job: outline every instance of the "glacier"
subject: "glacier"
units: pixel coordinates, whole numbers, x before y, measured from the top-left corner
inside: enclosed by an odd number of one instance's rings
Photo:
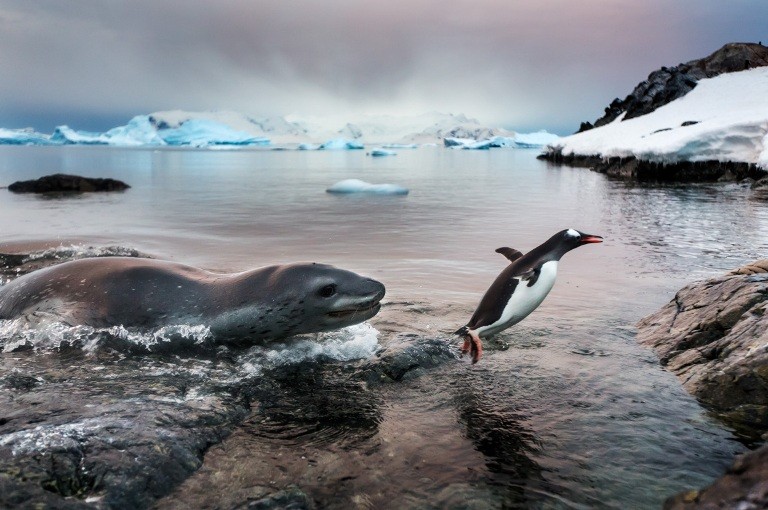
[[[695,88],[685,95],[645,115],[625,120],[623,115],[608,124],[563,138],[548,144],[546,151],[564,156],[586,156],[606,159],[634,157],[639,160],[662,164],[711,161],[748,163],[768,170],[768,67],[759,67],[747,70],[699,80]]]
[[[360,150],[367,144],[375,144],[383,150],[414,148],[440,143],[470,149],[482,149],[492,147],[527,147],[543,144],[542,136],[550,136],[546,141],[552,141],[554,136],[544,132],[527,134],[483,126],[476,120],[462,115],[444,114],[436,112],[420,115],[398,117],[389,115],[359,115],[342,123],[341,117],[302,117],[296,116],[255,118],[237,112],[225,111],[192,112],[180,110],[168,110],[135,116],[126,123],[103,132],[81,131],[66,125],[59,125],[50,136],[30,129],[0,129],[0,144],[31,145],[101,145],[127,147],[160,147],[225,148],[229,147],[268,146],[279,149],[318,150]]]

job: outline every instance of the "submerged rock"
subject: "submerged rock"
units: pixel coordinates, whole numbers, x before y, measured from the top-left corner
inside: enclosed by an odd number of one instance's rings
[[[706,488],[699,491],[694,490],[685,492],[669,498],[664,505],[665,510],[727,509],[756,510],[768,508],[768,444],[755,451],[747,453],[738,457],[724,475]]]
[[[726,275],[691,284],[678,291],[673,300],[659,311],[638,322],[638,341],[653,348],[665,366],[682,380],[684,387],[705,405],[747,435],[754,437],[768,430],[768,312],[768,259],[749,264]]]
[[[64,174],[52,174],[35,180],[21,181],[15,182],[8,186],[9,191],[17,193],[70,193],[93,192],[123,191],[131,187],[129,185],[121,181],[109,178],[93,178]]]

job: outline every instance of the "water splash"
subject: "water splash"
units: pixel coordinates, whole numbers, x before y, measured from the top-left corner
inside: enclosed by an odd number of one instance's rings
[[[106,328],[95,328],[88,326],[72,326],[58,322],[32,328],[20,319],[0,320],[0,349],[4,352],[32,349],[40,351],[52,351],[75,347],[87,353],[94,353],[101,348],[114,348],[120,350],[137,350],[145,352],[183,353],[191,348],[214,347],[214,339],[208,326],[183,324],[171,325],[148,331],[129,329],[119,325]],[[335,331],[299,337],[252,347],[239,356],[242,369],[250,375],[259,374],[264,367],[272,368],[311,360],[326,359],[338,361],[347,361],[367,358],[375,354],[379,347],[378,340],[379,332],[369,324],[363,323]]]
[[[208,327],[203,325],[171,325],[148,331],[130,330],[122,326],[115,326],[107,328],[95,328],[88,326],[71,326],[60,321],[36,327],[29,327],[29,324],[20,319],[13,320],[0,320],[0,349],[4,352],[11,352],[19,350],[32,349],[43,351],[58,350],[66,348],[80,349],[87,353],[94,353],[101,347],[125,348],[129,350],[137,348],[149,352],[182,350],[186,347],[197,347],[212,344],[212,336]]]
[[[250,376],[261,374],[265,368],[269,369],[311,361],[321,360],[348,361],[371,358],[380,348],[378,341],[379,331],[366,322],[334,331],[321,333],[310,336],[303,336],[281,342],[275,342],[263,347],[253,347],[242,356],[239,361],[241,371]]]

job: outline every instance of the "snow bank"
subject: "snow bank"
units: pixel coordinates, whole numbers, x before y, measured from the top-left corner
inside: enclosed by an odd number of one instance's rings
[[[357,193],[362,194],[389,195],[408,195],[409,189],[393,184],[373,184],[357,179],[346,179],[335,184],[328,188],[325,192],[336,194],[353,194]]]
[[[596,156],[604,158],[632,158],[657,163],[697,162],[706,161],[737,162],[755,164],[768,169],[768,66],[735,73],[723,74],[713,78],[700,80],[695,88],[684,96],[661,107],[651,113],[624,121],[622,116],[607,125],[560,139],[548,145],[548,150],[560,153],[564,156]]]

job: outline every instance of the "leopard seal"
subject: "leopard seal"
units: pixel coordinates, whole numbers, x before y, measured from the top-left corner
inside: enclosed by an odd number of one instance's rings
[[[130,257],[108,257],[75,260],[35,271],[20,277],[0,288],[0,319],[22,321],[32,326],[56,322],[100,328],[122,325],[127,328],[153,328],[176,324],[207,325],[217,342],[248,344],[280,339],[297,334],[328,331],[363,322],[377,314],[386,289],[380,282],[333,266],[315,263],[300,263],[270,266],[232,274],[219,274],[174,262]]]

